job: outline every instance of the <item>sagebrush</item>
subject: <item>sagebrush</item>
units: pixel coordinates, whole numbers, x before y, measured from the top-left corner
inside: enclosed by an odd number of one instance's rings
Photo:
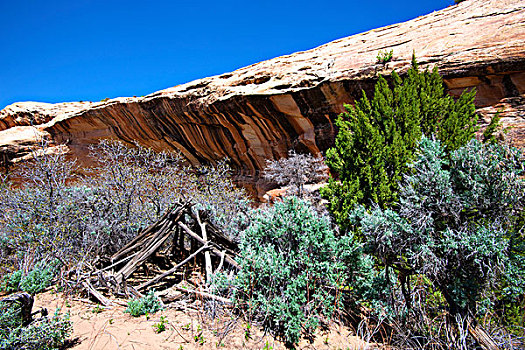
[[[148,314],[152,314],[163,309],[162,303],[160,301],[155,295],[153,290],[150,290],[147,295],[143,297],[138,299],[134,299],[129,301],[125,312],[130,314],[131,316],[136,317]]]
[[[341,305],[342,295],[340,289],[347,281],[345,274],[345,262],[352,260],[356,266],[360,266],[356,261],[360,247],[353,245],[349,237],[337,238],[327,218],[321,216],[304,201],[291,195],[272,207],[255,211],[250,227],[242,233],[240,263],[241,267],[233,282],[235,289],[234,299],[239,307],[246,312],[250,318],[261,322],[268,329],[284,340],[287,345],[291,346],[297,343],[303,334],[311,334],[323,320],[329,320]],[[356,277],[350,283],[358,285],[360,268],[351,272]]]

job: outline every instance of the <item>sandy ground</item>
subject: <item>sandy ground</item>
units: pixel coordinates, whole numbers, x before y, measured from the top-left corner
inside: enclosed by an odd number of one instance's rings
[[[47,292],[35,296],[35,308],[46,307],[51,314],[58,307],[63,312],[69,312],[73,327],[73,333],[72,337],[76,342],[72,349],[76,350],[99,349],[115,350],[120,349],[248,349],[285,349],[284,345],[269,335],[265,335],[258,327],[250,327],[241,319],[224,316],[213,319],[202,312],[167,309],[149,316],[133,317],[124,312],[125,306],[114,306],[110,308],[104,309],[89,301],[75,298],[65,298],[61,295],[53,292]],[[318,333],[313,343],[304,340],[299,344],[298,349],[365,349],[369,348],[358,338],[352,335],[348,328],[334,325],[329,332]],[[153,325],[160,322],[162,315],[167,319],[166,330],[160,333],[155,332]]]

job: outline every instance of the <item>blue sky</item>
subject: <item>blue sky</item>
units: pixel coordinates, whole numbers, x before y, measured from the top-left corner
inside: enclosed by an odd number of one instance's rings
[[[382,26],[407,20],[452,5],[454,0],[384,1],[312,1],[260,0],[244,1],[112,1],[69,0],[65,1],[26,1],[0,0],[0,109],[13,102],[24,101],[56,102],[85,100],[97,101],[107,97],[142,95],[199,78],[226,72],[267,59],[315,47],[333,40]]]

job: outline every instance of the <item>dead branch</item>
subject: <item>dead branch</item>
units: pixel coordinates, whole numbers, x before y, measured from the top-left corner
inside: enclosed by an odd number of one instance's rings
[[[183,223],[178,221],[178,225],[189,235],[201,244],[206,245],[206,242],[194,232],[190,229]],[[229,263],[232,266],[238,269],[239,265],[232,259],[228,256],[225,256],[225,261]],[[221,251],[216,248],[212,246],[211,247],[211,253],[212,253],[217,256],[220,257],[222,256]],[[211,246],[214,243],[210,243]]]
[[[99,292],[93,287],[89,281],[85,281],[82,283],[85,289],[103,305],[105,306],[109,306],[112,304],[110,300],[106,298]]]
[[[215,300],[230,305],[232,304],[232,301],[229,299],[214,295],[209,293],[197,291],[195,290],[183,288],[176,285],[172,287],[177,290],[185,293],[198,295],[204,298]]]
[[[181,262],[169,270],[142,284],[137,287],[137,290],[141,290],[160,281],[162,279],[172,274],[178,270],[181,267],[190,261],[196,256],[203,251],[209,248],[207,245],[204,245],[195,252],[189,256]]]
[[[142,297],[141,291],[176,273],[182,267],[190,262],[201,254],[203,255],[206,275],[206,282],[210,283],[214,269],[214,263],[216,272],[221,270],[225,262],[238,269],[238,265],[232,257],[236,256],[237,246],[229,237],[205,219],[206,215],[202,212],[192,210],[192,204],[188,202],[184,204],[178,204],[169,209],[158,221],[149,226],[110,258],[101,257],[101,260],[110,265],[97,269],[87,265],[88,271],[84,273],[77,271],[78,282],[92,295],[104,305],[109,305],[113,302],[102,295],[101,291],[112,293],[117,296],[128,298],[132,296],[136,298]],[[149,279],[136,286],[137,279],[129,279],[142,265],[148,270],[152,269],[149,263],[160,264],[168,263],[171,268],[164,272],[154,266],[153,270],[160,273]],[[175,286],[177,290],[230,304],[230,300],[209,293],[185,289]],[[185,242],[190,244],[189,256],[185,258],[187,250]],[[181,261],[172,261],[175,256],[181,256]],[[110,273],[116,266],[121,266],[119,270]],[[211,254],[219,258],[212,261]]]
[[[205,260],[205,265],[206,277],[205,275],[206,284],[210,284],[213,271],[212,272],[212,267],[210,254],[208,250],[204,252]],[[208,239],[206,229],[206,223],[201,221],[199,213],[198,214],[198,210],[196,214],[198,224],[199,224],[201,231],[201,233],[205,246],[209,245],[208,244]]]

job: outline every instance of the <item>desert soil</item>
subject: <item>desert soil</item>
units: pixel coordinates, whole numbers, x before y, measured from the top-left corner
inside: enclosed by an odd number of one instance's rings
[[[283,344],[254,326],[249,327],[242,319],[225,315],[213,318],[206,313],[197,311],[202,308],[196,300],[195,311],[189,310],[182,311],[169,308],[148,316],[133,317],[124,311],[126,307],[119,305],[104,309],[88,300],[71,297],[66,298],[59,293],[49,291],[35,296],[35,308],[47,308],[51,315],[58,307],[63,312],[69,312],[73,327],[74,350],[113,349],[215,349],[285,349]],[[364,349],[369,348],[346,327],[332,325],[329,331],[318,332],[313,342],[303,340],[297,348],[303,349]],[[161,321],[161,315],[167,319],[166,331],[156,333],[153,326]]]

